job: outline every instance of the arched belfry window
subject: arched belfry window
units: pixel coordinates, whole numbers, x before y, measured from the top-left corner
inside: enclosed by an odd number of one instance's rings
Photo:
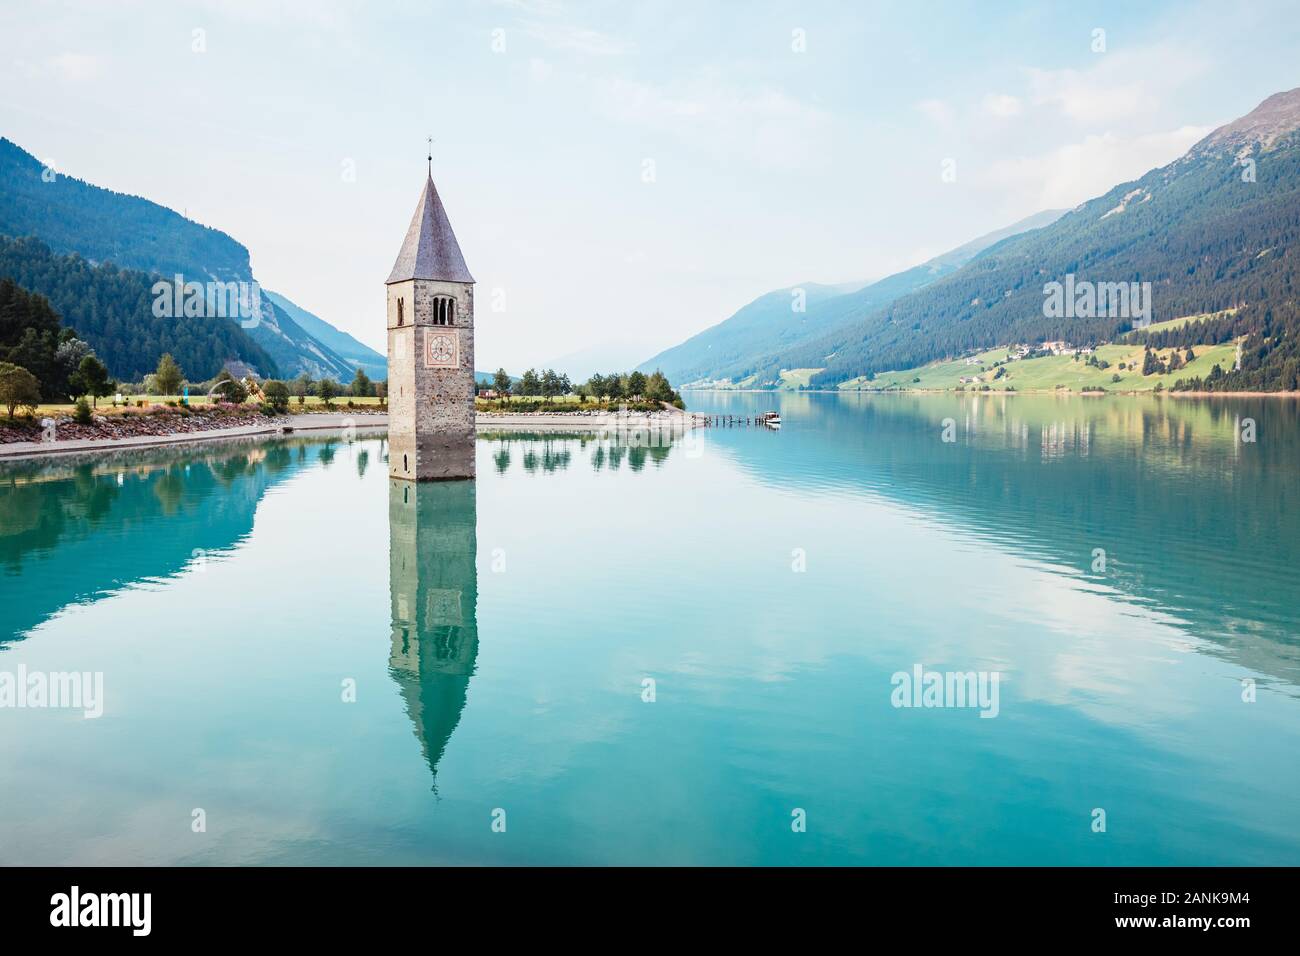
[[[397,323],[399,326],[404,325],[404,299],[400,296],[397,301]]]
[[[433,300],[433,325],[450,326],[455,324],[455,298],[448,296],[435,296]]]

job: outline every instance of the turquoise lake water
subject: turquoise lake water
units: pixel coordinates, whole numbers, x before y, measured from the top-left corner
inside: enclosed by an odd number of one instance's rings
[[[102,717],[71,709],[0,707],[0,862],[8,864],[1300,864],[1300,414],[1289,400],[691,394],[691,408],[741,416],[780,407],[783,429],[710,428],[653,448],[636,437],[488,436],[479,439],[477,483],[390,484],[382,436],[229,444],[0,468],[0,673],[102,673]],[[894,707],[894,674],[922,671],[998,675],[997,707]]]

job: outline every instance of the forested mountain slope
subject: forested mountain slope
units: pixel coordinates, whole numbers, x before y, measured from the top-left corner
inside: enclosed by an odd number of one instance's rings
[[[160,318],[153,315],[151,287],[157,279],[141,271],[120,268],[111,262],[93,266],[78,254],[58,255],[37,238],[11,239],[0,236],[0,277],[10,278],[23,288],[46,297],[63,322],[91,346],[113,375],[127,381],[138,381],[155,370],[160,356],[169,351],[189,378],[196,381],[216,376],[227,359],[237,359],[255,368],[264,375],[276,376],[278,368],[266,351],[248,337],[235,321],[227,318]]]
[[[918,366],[929,361],[999,344],[1063,339],[1084,345],[1112,339],[1131,327],[1129,318],[1050,318],[1044,315],[1044,284],[1072,275],[1091,282],[1151,282],[1152,321],[1238,308],[1224,323],[1227,335],[1253,334],[1235,381],[1240,387],[1284,387],[1282,368],[1295,353],[1297,241],[1300,236],[1300,90],[1274,95],[1249,115],[1211,134],[1178,160],[1079,206],[1048,227],[1005,240],[952,274],[894,302],[846,328],[777,355],[780,366],[823,369],[811,379],[814,386],[831,386],[867,373]]]
[[[661,370],[674,382],[727,379],[738,381],[757,373],[765,381],[776,381],[780,368],[801,367],[781,364],[780,356],[799,345],[826,337],[897,299],[954,272],[984,250],[1011,235],[1046,225],[1061,215],[1060,210],[1049,210],[978,238],[926,262],[845,293],[840,287],[811,283],[767,293],[736,312],[728,319],[639,365],[641,371]],[[795,292],[802,289],[804,312],[796,311]]]
[[[58,254],[76,253],[92,266],[110,262],[122,269],[154,274],[169,280],[179,273],[187,281],[255,282],[247,249],[227,234],[192,221],[174,211],[143,198],[117,193],[46,168],[34,157],[7,139],[0,138],[0,235],[16,238],[36,236]],[[348,361],[307,332],[263,295],[261,314],[255,326],[245,329],[235,323],[236,340],[246,340],[226,358],[239,358],[251,349],[271,357],[281,374],[290,375],[306,370],[316,378],[327,375],[349,380],[355,369]],[[106,349],[96,342],[96,349],[117,375],[130,376],[144,359],[133,358],[131,366],[114,367]],[[96,315],[94,320],[104,326],[130,321],[126,315]],[[151,338],[147,336],[125,345],[121,351],[134,356]],[[183,324],[171,333],[176,340],[185,344],[194,328]],[[190,344],[196,354],[205,354],[211,339]],[[263,375],[271,367],[264,362],[254,364]],[[84,337],[94,336],[88,324]]]

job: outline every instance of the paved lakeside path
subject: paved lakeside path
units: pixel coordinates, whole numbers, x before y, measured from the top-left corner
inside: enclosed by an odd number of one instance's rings
[[[53,442],[16,442],[0,444],[0,461],[187,444],[224,439],[320,431],[339,431],[354,427],[358,433],[387,429],[388,414],[344,413],[318,413],[279,417],[261,424],[161,435],[151,435],[120,438],[70,439]],[[656,413],[540,414],[477,413],[476,424],[478,432],[516,430],[576,433],[634,429],[684,430],[702,425],[704,419],[689,412]]]

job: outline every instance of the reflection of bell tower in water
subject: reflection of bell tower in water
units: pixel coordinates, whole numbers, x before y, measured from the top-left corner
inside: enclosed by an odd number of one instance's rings
[[[390,674],[397,683],[436,783],[437,766],[465,707],[468,684],[474,670],[478,647],[476,616],[476,519],[474,482],[418,483],[389,479],[391,635]]]

